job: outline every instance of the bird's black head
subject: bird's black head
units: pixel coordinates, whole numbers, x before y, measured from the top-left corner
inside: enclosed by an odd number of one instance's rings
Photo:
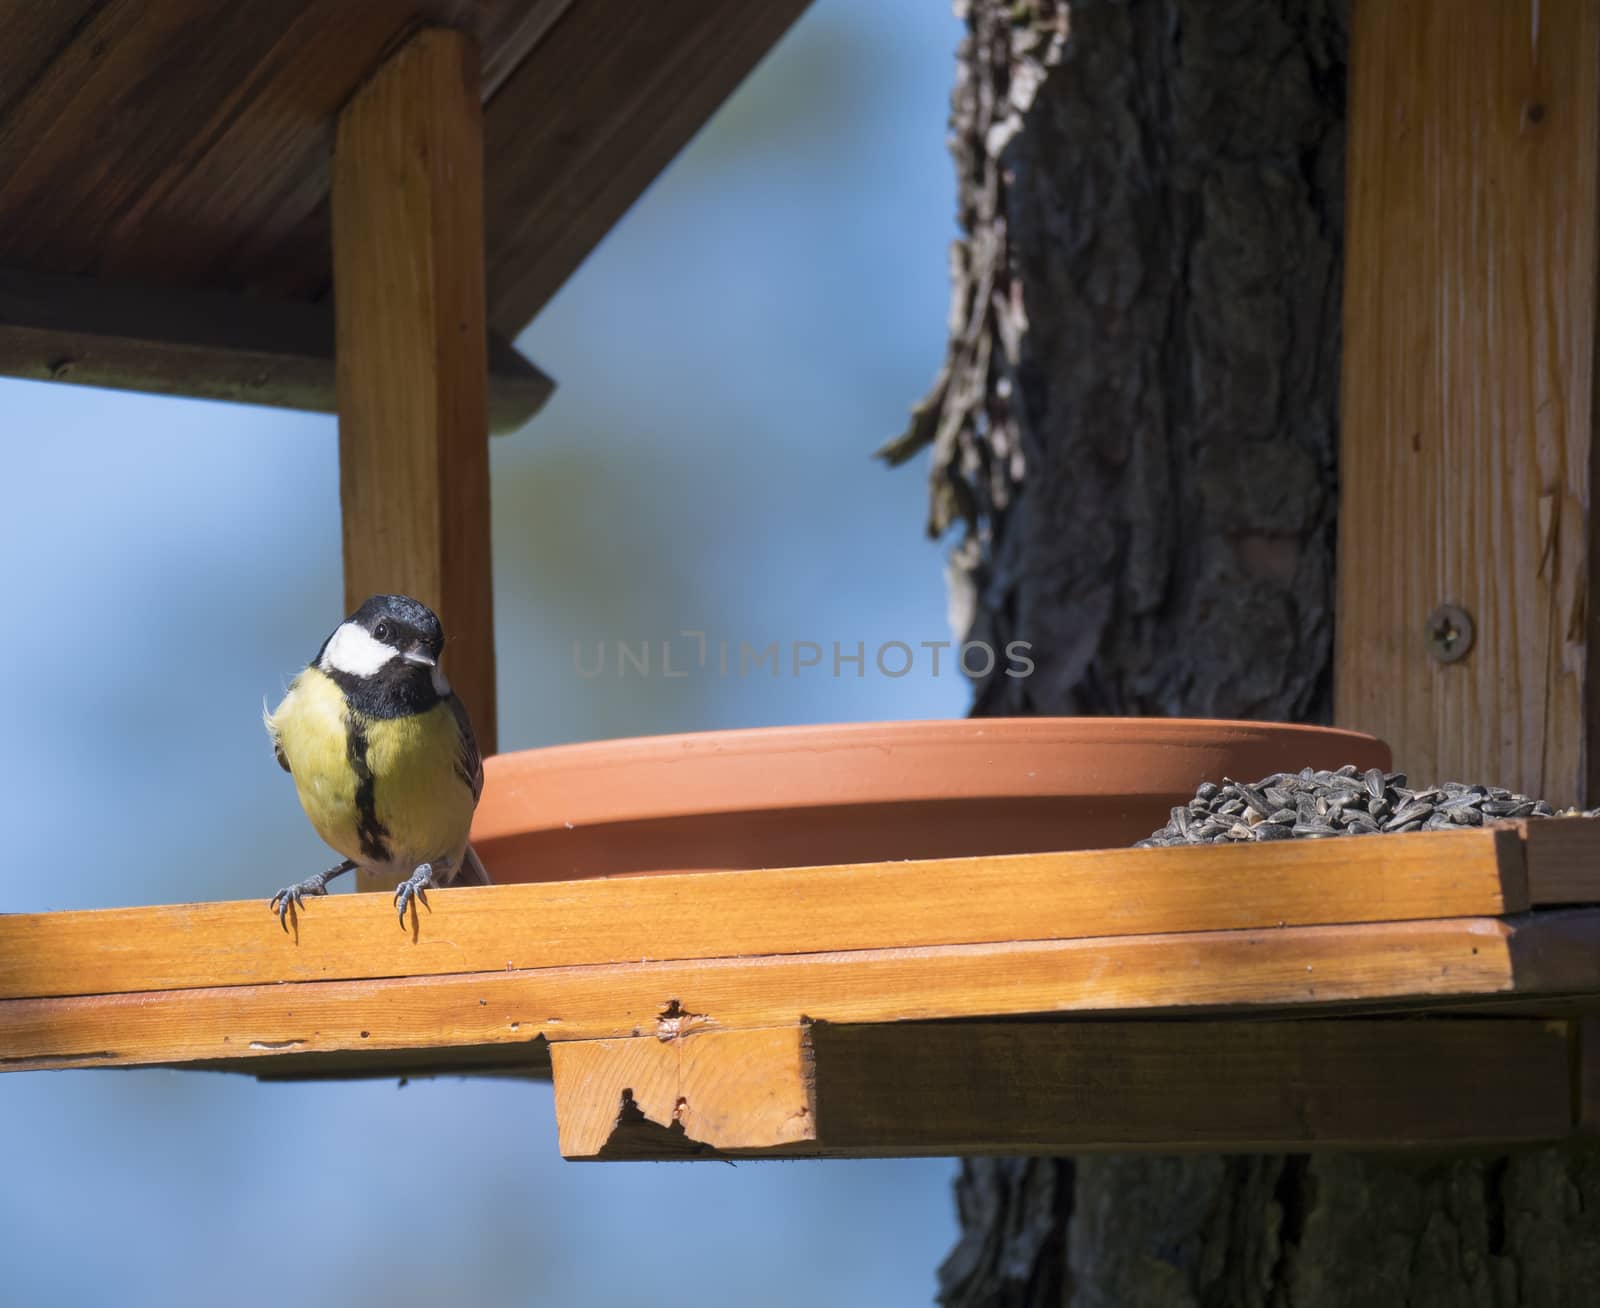
[[[402,595],[380,595],[369,598],[328,637],[313,664],[340,684],[353,705],[369,716],[392,717],[424,711],[450,693],[450,686],[438,664],[445,640],[437,616],[420,602]]]
[[[366,600],[348,620],[366,631],[378,644],[392,648],[408,660],[429,665],[438,661],[444,645],[444,635],[438,618],[427,606],[405,595],[375,595]]]

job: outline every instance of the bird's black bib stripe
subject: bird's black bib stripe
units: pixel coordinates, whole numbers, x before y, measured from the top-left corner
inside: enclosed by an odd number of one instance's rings
[[[378,819],[376,812],[376,780],[367,760],[368,738],[359,714],[350,711],[346,716],[347,752],[351,768],[357,779],[355,798],[358,821],[358,836],[363,856],[377,862],[388,862],[391,856],[386,840],[390,833]]]
[[[423,713],[437,705],[441,698],[434,686],[428,669],[394,658],[372,675],[363,677],[333,668],[318,668],[338,685],[352,709],[366,718],[387,720]]]

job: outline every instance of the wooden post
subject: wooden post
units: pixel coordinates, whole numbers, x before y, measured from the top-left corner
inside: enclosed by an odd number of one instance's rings
[[[1599,801],[1594,725],[1600,718],[1591,671],[1596,654],[1591,489],[1593,470],[1597,161],[1600,151],[1600,7],[1582,0],[1522,0],[1469,4],[1440,0],[1365,0],[1355,6],[1351,61],[1336,682],[1337,721],[1383,736],[1415,783],[1450,778],[1501,784],[1562,804]]]
[[[446,631],[448,673],[468,708],[484,753],[494,752],[496,738],[487,404],[487,338],[484,279],[482,130],[478,54],[470,39],[453,31],[427,29],[392,57],[356,95],[339,119],[332,172],[341,488],[346,606],[351,609],[372,592],[405,592],[436,608]]]

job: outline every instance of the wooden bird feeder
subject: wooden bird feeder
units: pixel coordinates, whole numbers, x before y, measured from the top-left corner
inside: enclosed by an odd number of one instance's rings
[[[499,886],[438,892],[407,934],[363,897],[319,899],[286,935],[258,901],[0,917],[0,1069],[187,1066],[282,1078],[494,1071],[553,1076],[562,1153],[581,1159],[1425,1147],[1555,1140],[1595,1125],[1600,1106],[1600,819],[1549,819],[1452,832],[1204,848],[1051,850],[873,861],[539,881],[540,820],[518,798],[537,757],[492,757],[481,837]],[[792,21],[804,3],[641,5],[615,0],[257,6],[190,0],[32,5],[0,1],[0,371],[15,375],[338,411],[347,597],[404,589],[435,605],[452,635],[452,673],[491,752],[495,724],[487,438],[535,412],[551,384],[508,343]],[[1566,805],[1597,796],[1591,492],[1600,142],[1600,6],[1503,2],[1455,7],[1399,0],[1356,4],[1351,58],[1337,676],[1338,720],[1386,739],[1412,774],[1493,781]]]

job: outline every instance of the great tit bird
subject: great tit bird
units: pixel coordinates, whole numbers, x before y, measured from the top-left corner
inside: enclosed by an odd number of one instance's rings
[[[263,713],[278,763],[292,776],[304,811],[320,837],[344,858],[337,866],[278,891],[269,903],[286,931],[290,904],[302,909],[304,896],[325,894],[327,881],[355,868],[404,879],[393,896],[402,926],[412,898],[426,902],[427,887],[490,882],[467,838],[483,782],[482,762],[468,716],[438,664],[445,640],[438,618],[427,606],[401,594],[372,596],[331,633],[311,663],[297,675],[277,710]]]

